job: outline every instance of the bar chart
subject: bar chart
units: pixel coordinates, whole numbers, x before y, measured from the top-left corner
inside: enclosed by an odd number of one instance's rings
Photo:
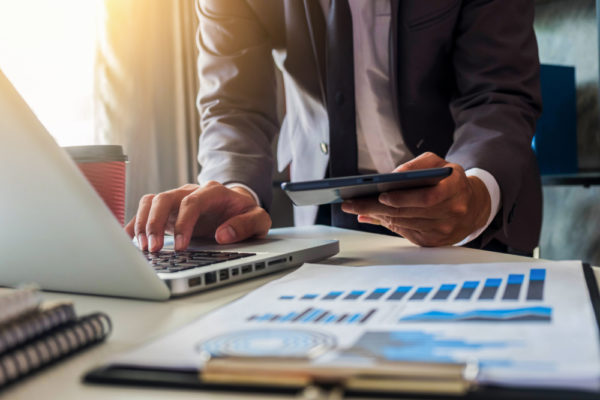
[[[377,308],[370,309],[364,312],[345,312],[341,313],[319,308],[309,307],[299,311],[293,311],[285,313],[268,313],[252,315],[246,319],[250,322],[275,323],[293,323],[304,324],[308,323],[315,324],[365,324],[377,313]]]
[[[326,293],[284,294],[278,297],[282,301],[290,301],[297,300],[309,302],[314,301],[333,301],[350,302],[363,301],[367,302],[386,301],[392,302],[399,301],[417,302],[421,301],[444,302],[462,302],[466,301],[489,302],[497,299],[501,301],[514,302],[520,299],[527,301],[542,301],[544,297],[544,288],[546,277],[546,269],[540,268],[531,268],[528,277],[524,274],[510,274],[505,277],[491,277],[479,280],[466,280],[462,282],[445,282],[439,285],[433,286],[405,285],[378,287],[373,289],[333,290]]]

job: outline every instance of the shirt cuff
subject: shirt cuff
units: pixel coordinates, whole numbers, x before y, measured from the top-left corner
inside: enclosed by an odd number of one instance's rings
[[[240,187],[246,190],[251,194],[255,201],[258,206],[261,206],[260,200],[254,190],[253,190],[246,185],[241,183],[229,183],[223,186],[227,187],[225,188],[231,189],[236,187]]]
[[[484,184],[490,196],[491,204],[491,211],[486,223],[483,227],[472,233],[458,243],[454,244],[454,246],[461,246],[479,237],[491,223],[498,212],[501,199],[499,186],[495,178],[488,172],[479,168],[472,168],[464,172],[467,177],[474,176],[480,179]]]

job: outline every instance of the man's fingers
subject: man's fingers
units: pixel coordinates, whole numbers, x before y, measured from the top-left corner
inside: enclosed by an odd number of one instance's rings
[[[398,234],[412,242],[420,246],[431,247],[449,245],[457,241],[449,238],[447,234],[439,232],[438,230],[424,230],[420,228],[411,228],[410,225],[415,226],[419,223],[414,224],[410,223],[406,224],[399,223],[399,221],[395,221],[392,219],[387,219],[382,217],[378,224]]]
[[[175,250],[184,250],[188,246],[199,218],[202,214],[209,220],[213,217],[219,205],[225,201],[228,194],[228,189],[220,185],[213,184],[210,182],[202,188],[198,189],[184,197],[181,202],[174,229],[175,241]],[[211,230],[210,226],[206,229]],[[208,221],[207,225],[211,225]]]
[[[135,235],[135,226],[134,226],[136,218],[135,219],[135,215],[126,225],[125,228],[126,233],[130,236],[131,239],[133,239]]]
[[[342,205],[342,210],[347,213],[365,216],[382,215],[393,217],[411,217],[432,218],[436,218],[431,212],[431,210],[423,207],[406,207],[398,208],[380,203],[379,201],[372,199],[358,199],[345,202]]]
[[[453,164],[444,164],[448,166],[452,166],[453,170],[452,174],[435,185],[428,187],[412,189],[407,189],[392,191],[379,194],[378,201],[387,206],[398,208],[412,207],[427,208],[431,208],[444,202],[460,193],[464,193],[468,189],[465,184],[464,175],[464,171],[460,166]]]
[[[435,186],[426,188],[398,190],[382,193],[378,196],[378,201],[383,205],[395,208],[426,208],[431,207],[442,202],[446,199],[446,191]]]
[[[448,236],[454,232],[456,223],[452,218],[440,219],[410,218],[398,218],[381,216],[380,219],[384,221],[384,225],[388,226],[394,230],[403,229],[407,229],[424,233],[433,233]],[[377,219],[377,216],[373,217]]]
[[[149,247],[149,251],[158,251],[163,247],[164,241],[164,234],[166,230],[169,217],[172,213],[176,213],[180,206],[181,200],[194,189],[185,188],[181,188],[157,194],[153,199],[146,226],[146,233],[148,237]]]
[[[382,225],[381,221],[380,220],[369,216],[359,215],[358,215],[357,219],[359,223],[366,223],[374,225]]]
[[[254,236],[261,237],[265,236],[270,228],[272,223],[270,217],[266,211],[258,206],[249,211],[231,218],[217,228],[215,235],[216,241],[220,244],[225,244],[237,242]]]
[[[147,250],[148,244],[146,233],[146,224],[151,207],[152,201],[155,195],[151,194],[143,196],[140,200],[137,213],[135,218],[134,227],[134,232],[137,238],[140,249]]]
[[[409,229],[401,229],[395,232],[407,239],[411,242],[420,246],[429,247],[433,247],[447,245],[452,243],[448,243],[446,238],[441,235],[426,233]]]
[[[443,167],[447,164],[447,161],[441,158],[435,154],[430,152],[426,152],[411,160],[397,167],[393,172],[398,172],[412,170],[432,168]]]

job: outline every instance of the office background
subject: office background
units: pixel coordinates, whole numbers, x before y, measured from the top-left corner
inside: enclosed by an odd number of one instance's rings
[[[541,63],[575,66],[577,94],[577,135],[579,168],[583,170],[600,170],[600,119],[598,103],[598,27],[596,17],[596,6],[594,0],[537,0],[535,29],[538,40]],[[583,259],[597,264],[600,262],[600,187],[594,186],[587,188],[580,186],[544,186],[544,216],[540,249],[540,255],[545,258],[554,259]]]
[[[198,171],[196,160],[197,138],[200,133],[195,101],[197,82],[195,62],[197,56],[195,43],[197,24],[193,0],[57,0],[53,2],[38,0],[0,0],[0,65],[30,102],[29,93],[46,93],[50,103],[54,101],[56,115],[59,106],[79,114],[71,118],[86,119],[86,123],[66,125],[52,122],[50,113],[33,103],[35,111],[61,144],[122,144],[129,158],[127,215],[131,217],[142,194],[162,191],[193,181]],[[575,66],[577,97],[577,140],[579,169],[600,171],[600,110],[598,106],[598,30],[595,0],[536,0],[536,29],[542,63]],[[539,255],[552,259],[583,259],[600,265],[600,186],[545,186],[544,191],[544,221]],[[275,207],[272,211],[275,227],[292,224],[291,206],[283,193],[275,190]],[[71,92],[60,87],[65,80],[86,90],[71,102]],[[58,102],[53,99],[57,91],[66,100]],[[286,180],[285,172],[274,177],[276,181]],[[71,132],[68,140],[64,139],[67,131]],[[48,33],[39,36],[40,28]],[[54,34],[59,30],[63,32],[62,37]]]

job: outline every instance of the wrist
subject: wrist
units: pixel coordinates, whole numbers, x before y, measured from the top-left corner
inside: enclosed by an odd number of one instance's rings
[[[250,198],[255,204],[256,202],[256,200],[252,193],[251,193],[246,189],[240,186],[236,186],[229,189],[231,190],[246,196]]]
[[[474,210],[473,215],[475,219],[474,224],[476,230],[486,226],[489,217],[491,212],[491,198],[486,186],[482,180],[475,176],[468,176],[467,178],[471,187],[472,196],[470,209]]]

